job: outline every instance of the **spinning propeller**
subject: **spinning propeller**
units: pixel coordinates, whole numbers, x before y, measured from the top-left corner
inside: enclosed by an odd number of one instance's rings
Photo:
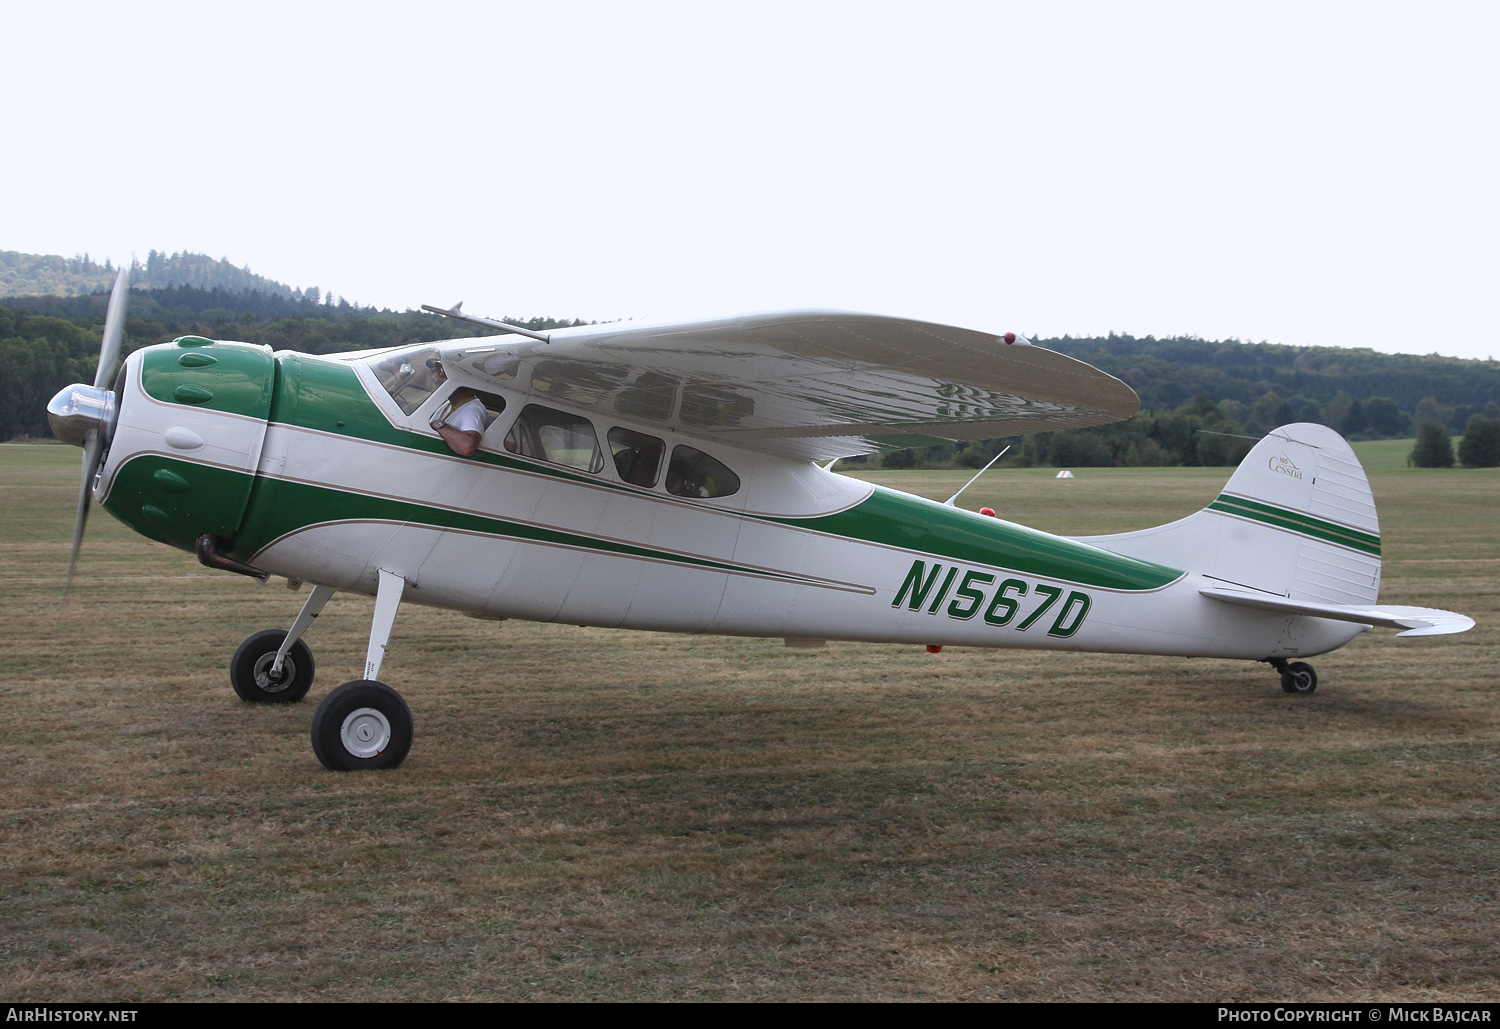
[[[111,293],[94,385],[73,384],[59,391],[47,405],[48,419],[54,434],[60,441],[83,447],[82,474],[68,572],[63,596],[65,600],[74,577],[90,503],[90,496],[94,479],[98,472],[106,445],[114,427],[117,408],[116,395],[105,386],[112,381],[122,343],[127,295],[127,269],[122,267]]]

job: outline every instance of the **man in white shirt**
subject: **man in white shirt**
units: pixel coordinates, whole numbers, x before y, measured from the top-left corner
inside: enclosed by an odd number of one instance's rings
[[[439,407],[430,421],[430,425],[444,440],[457,455],[466,457],[473,456],[476,452],[485,428],[486,409],[483,403],[472,389],[460,386],[449,397],[446,403]],[[446,381],[446,374],[440,362],[434,358],[429,362],[438,380],[439,386]]]

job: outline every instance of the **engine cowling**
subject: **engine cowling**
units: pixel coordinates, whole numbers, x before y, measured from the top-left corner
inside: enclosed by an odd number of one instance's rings
[[[145,537],[192,552],[203,535],[229,541],[240,526],[253,488],[276,384],[276,363],[269,347],[189,336],[131,354],[117,383],[115,425],[95,488],[95,499],[113,515]]]

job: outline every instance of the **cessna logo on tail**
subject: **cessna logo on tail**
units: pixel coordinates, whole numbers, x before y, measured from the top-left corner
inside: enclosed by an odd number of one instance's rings
[[[1298,479],[1303,479],[1303,473],[1286,455],[1271,456],[1268,460],[1268,469],[1273,472],[1286,475]]]
[[[952,591],[953,598],[946,608],[949,618],[967,620],[982,612],[985,623],[998,627],[1011,625],[1028,595],[1046,598],[1013,627],[1024,632],[1051,611],[1065,591],[1060,588],[1043,584],[1032,586],[1020,578],[1007,578],[988,596],[985,588],[995,583],[996,575],[971,570],[959,575],[959,567],[949,565],[945,575],[943,565],[934,562],[929,572],[925,562],[919,559],[914,561],[892,604],[896,608],[906,601],[911,611],[925,610],[930,614],[936,614]],[[1066,639],[1077,633],[1089,611],[1092,602],[1087,594],[1075,590],[1068,593],[1047,634]]]

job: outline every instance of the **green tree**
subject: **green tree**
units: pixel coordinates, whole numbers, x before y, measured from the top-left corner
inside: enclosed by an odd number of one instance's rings
[[[1469,419],[1465,434],[1458,448],[1458,458],[1466,467],[1492,467],[1500,465],[1500,420],[1486,418],[1477,414]]]
[[[1436,421],[1444,426],[1448,425],[1455,408],[1450,405],[1441,404],[1433,396],[1424,396],[1416,407],[1415,421],[1419,426],[1428,421]]]
[[[1050,446],[1049,459],[1055,467],[1109,467],[1115,464],[1110,447],[1100,435],[1086,431],[1055,433]]]
[[[1364,409],[1370,431],[1376,435],[1389,438],[1403,436],[1410,428],[1410,419],[1399,408],[1393,399],[1386,397],[1372,397],[1365,402]]]
[[[1409,456],[1409,464],[1423,468],[1451,468],[1455,462],[1454,450],[1451,439],[1443,425],[1438,420],[1428,420],[1422,424],[1416,443]]]
[[[1355,399],[1349,406],[1347,412],[1343,418],[1341,423],[1337,428],[1344,436],[1352,436],[1365,430],[1368,424],[1363,402]]]

